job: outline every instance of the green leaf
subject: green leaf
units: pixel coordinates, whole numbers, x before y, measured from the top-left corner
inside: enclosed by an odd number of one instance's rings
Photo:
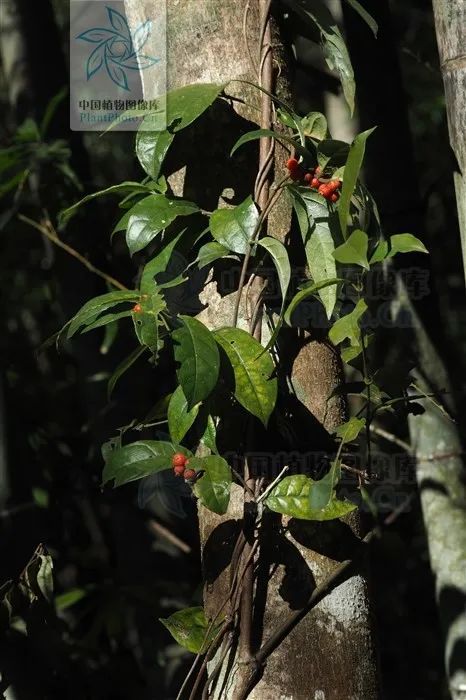
[[[221,258],[229,257],[229,249],[216,241],[212,241],[204,244],[200,249],[196,260],[199,270]]]
[[[320,142],[318,146],[317,153],[318,163],[323,171],[327,166],[335,168],[340,168],[345,165],[347,160],[350,146],[345,142],[331,139],[327,139]]]
[[[369,261],[370,265],[377,264],[375,263],[381,262],[387,257],[389,249],[389,244],[387,240],[382,239],[379,240],[375,249]]]
[[[181,386],[178,386],[174,393],[172,394],[168,408],[168,423],[170,436],[173,441],[178,443],[182,441],[186,434],[194,423],[199,412],[200,404],[196,404],[190,411],[188,408],[188,403]]]
[[[235,253],[244,254],[246,253],[253,235],[256,232],[259,220],[259,214],[256,206],[250,195],[244,202],[239,205],[232,208],[221,208],[214,211],[210,218],[210,230],[213,236],[219,243]]]
[[[67,222],[76,211],[80,207],[84,204],[97,198],[103,196],[113,194],[120,195],[138,192],[143,193],[151,192],[148,186],[140,183],[127,181],[86,196],[82,199],[70,207],[60,212],[58,219],[61,226]]]
[[[293,298],[286,310],[284,315],[284,319],[287,324],[291,326],[292,324],[291,318],[293,313],[301,302],[310,296],[314,296],[322,289],[328,286],[336,285],[345,281],[343,278],[332,278],[334,279],[325,280],[317,284],[312,284],[299,291]]]
[[[336,278],[336,264],[333,252],[335,247],[329,224],[329,213],[326,203],[320,195],[304,188],[298,189],[292,194],[305,209],[308,217],[308,230],[301,229],[310,275],[316,284]],[[337,300],[337,287],[333,285],[324,285],[318,292],[329,319],[332,314]]]
[[[359,325],[359,321],[367,309],[368,308],[366,302],[362,299],[360,299],[351,313],[347,314],[335,322],[329,332],[329,338],[334,345],[337,345],[347,339],[349,339],[351,345],[358,347],[360,346],[361,331]]]
[[[83,599],[87,596],[87,590],[80,588],[74,588],[59,595],[54,598],[56,610],[61,611],[65,610],[74,605],[78,602]]]
[[[205,325],[196,319],[189,316],[180,316],[183,326],[172,333],[172,337],[176,344],[174,352],[176,361],[181,364],[177,372],[178,379],[188,403],[189,409],[206,399],[215,387],[218,379],[220,364],[220,357],[214,336]]]
[[[367,139],[374,130],[375,127],[356,136],[351,145],[344,172],[342,192],[340,197],[338,210],[341,229],[345,240],[346,236],[351,199],[353,195],[364,158],[366,143]]]
[[[406,253],[415,252],[428,254],[428,251],[422,242],[412,234],[406,233],[402,234],[397,234],[390,236],[389,242],[390,244],[390,249],[387,256],[388,258],[392,257],[398,253]]]
[[[143,346],[138,347],[118,365],[114,372],[110,378],[108,384],[107,393],[107,397],[110,398],[114,390],[116,385],[121,377],[137,360],[147,349]]]
[[[199,208],[193,203],[181,200],[171,200],[161,194],[154,193],[138,202],[134,205],[128,214],[126,236],[127,244],[131,255],[143,249],[160,233],[164,230],[179,216],[187,216],[198,212]]]
[[[101,327],[103,327],[113,323],[123,318],[127,318],[131,316],[131,310],[128,310],[116,313],[108,314],[101,316],[96,320],[89,324],[81,330],[81,335]]]
[[[124,302],[136,302],[139,297],[139,292],[131,290],[126,291],[122,290],[118,290],[101,295],[90,300],[78,311],[69,323],[67,337],[70,338],[82,327],[92,323],[106,310]]]
[[[164,625],[178,644],[192,653],[197,654],[205,652],[208,646],[218,633],[218,625],[211,625],[205,616],[203,607],[193,607],[178,611],[167,618],[159,618],[160,622]],[[209,626],[212,627],[209,633]]]
[[[62,101],[67,97],[68,93],[68,87],[64,86],[50,99],[47,105],[43,116],[41,121],[40,128],[40,132],[42,139],[46,136],[50,123],[53,118],[55,114],[57,109]]]
[[[319,141],[325,140],[328,132],[328,127],[326,117],[322,114],[318,112],[312,112],[301,119],[301,124],[304,135],[309,138]]]
[[[133,322],[136,335],[141,345],[147,347],[156,357],[161,346],[161,342],[159,337],[160,313],[165,310],[166,304],[162,295],[158,292],[154,292],[146,298],[142,297],[139,302],[142,311],[132,313]]]
[[[166,271],[174,250],[179,241],[186,231],[184,228],[182,231],[175,235],[173,237],[162,249],[156,256],[145,265],[141,278],[140,287],[141,294],[149,294],[154,291],[155,286],[155,276]]]
[[[217,428],[213,416],[209,415],[207,416],[207,420],[205,430],[200,440],[200,442],[204,445],[214,453],[218,453],[218,450],[216,442]]]
[[[340,479],[341,473],[341,468],[339,460],[333,462],[329,471],[322,479],[313,482],[312,488],[310,490],[310,495],[309,504],[311,509],[316,510],[321,510],[327,508],[334,495],[334,491]]]
[[[106,456],[106,462],[103,474],[103,484],[113,480],[115,487],[137,480],[150,474],[172,468],[171,459],[176,452],[181,452],[190,458],[191,453],[179,445],[163,441],[146,440],[132,443],[117,449],[110,450]]]
[[[368,247],[368,237],[366,233],[358,229],[351,233],[347,240],[333,251],[334,258],[339,262],[345,264],[355,264],[369,270],[369,264],[367,259]]]
[[[142,167],[145,171],[153,180],[157,180],[160,174],[163,162],[174,138],[174,135],[168,131],[149,131],[141,129],[137,132],[136,141],[136,154]]]
[[[341,439],[342,444],[350,443],[356,439],[361,431],[365,428],[366,422],[365,418],[352,417],[346,422],[340,425],[335,431],[336,435]]]
[[[244,330],[230,327],[214,331],[213,335],[227,355],[233,369],[235,384],[234,394],[238,402],[250,413],[259,419],[266,426],[276,403],[277,393],[277,379],[271,377],[275,369],[270,353],[264,351],[262,345]]]
[[[183,129],[188,126],[198,118],[219,96],[226,86],[226,84],[199,83],[181,87],[172,91],[167,94],[167,124],[171,132],[175,133]]]
[[[326,62],[330,69],[338,72],[342,85],[344,94],[352,115],[354,109],[355,87],[353,70],[347,48],[337,24],[328,8],[322,0],[285,0],[285,4],[289,6],[299,17],[317,27],[320,33],[320,40]]]
[[[333,496],[324,508],[311,508],[311,491],[317,483],[304,475],[296,475],[283,478],[266,499],[266,504],[272,511],[305,520],[327,521],[341,517],[356,509],[356,505],[346,500],[340,500]]]
[[[269,137],[274,139],[281,143],[284,142],[292,145],[297,154],[303,157],[307,160],[313,160],[313,156],[312,153],[293,138],[281,132],[276,132],[272,130],[264,129],[257,129],[243,134],[234,145],[229,156],[233,156],[240,147],[249,142],[260,139],[265,137]]]
[[[280,316],[282,315],[286,300],[288,289],[291,279],[291,268],[287,251],[285,247],[278,239],[268,236],[258,240],[258,244],[265,249],[269,253],[273,260],[277,271],[281,290],[282,302]]]
[[[223,515],[227,511],[229,502],[232,479],[231,470],[226,460],[216,454],[202,458],[194,458],[189,460],[189,467],[197,471],[204,470],[204,475],[194,484],[194,492],[204,506],[211,511],[219,515]]]
[[[366,23],[368,25],[375,37],[377,37],[378,31],[378,24],[362,5],[356,0],[346,0],[351,7],[355,10]]]

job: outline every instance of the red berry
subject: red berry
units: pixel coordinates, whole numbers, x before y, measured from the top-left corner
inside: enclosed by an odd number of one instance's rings
[[[185,480],[189,480],[193,479],[196,475],[196,472],[192,469],[186,469],[184,473],[184,476]]]
[[[338,194],[335,192],[333,193],[332,193],[330,198],[333,203],[337,202],[339,198]]]
[[[312,181],[313,177],[312,173],[306,173],[304,176],[304,181],[308,183],[310,183]]]
[[[176,467],[181,466],[184,468],[187,462],[187,459],[185,455],[181,453],[175,453],[172,458],[172,463],[173,467]]]
[[[318,191],[322,196],[327,197],[330,193],[328,189],[328,187],[326,183],[324,183],[319,186]]]
[[[142,312],[142,308],[140,304],[138,302],[133,308],[133,313],[140,313]]]
[[[286,162],[286,166],[289,171],[295,171],[299,166],[298,160],[296,158],[292,157],[293,158],[289,158]]]
[[[317,189],[319,188],[320,184],[321,184],[319,179],[315,177],[314,177],[311,182],[311,187]]]
[[[185,473],[185,469],[184,465],[178,465],[174,466],[173,470],[176,476],[183,476]]]
[[[327,186],[332,193],[337,191],[336,190],[339,188],[340,184],[340,181],[338,180],[333,180],[329,182]]]
[[[320,174],[321,174],[322,170],[320,166],[317,166],[315,170],[315,174],[316,176]]]

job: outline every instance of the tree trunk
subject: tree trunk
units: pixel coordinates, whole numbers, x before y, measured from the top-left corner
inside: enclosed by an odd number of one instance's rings
[[[377,697],[374,648],[371,629],[366,578],[358,574],[351,577],[325,598],[293,631],[282,646],[271,656],[260,681],[248,696],[257,700],[279,698],[341,700],[345,698],[371,700]],[[267,515],[261,532],[262,546],[257,562],[256,597],[254,624],[258,644],[293,609],[301,607],[312,588],[326,578],[341,558],[352,554],[341,543],[357,546],[361,528],[357,516],[349,523],[338,522],[328,525],[291,521],[283,536],[276,516]],[[229,151],[239,135],[257,126],[260,102],[257,91],[239,83],[230,83],[227,92],[244,100],[245,104],[234,102],[235,112],[218,104],[189,131],[178,137],[182,150],[169,155],[170,184],[174,191],[211,209],[225,203],[223,196],[237,204],[253,191],[257,167],[257,146],[243,150],[243,158],[235,158],[227,168]],[[168,89],[195,82],[222,82],[235,78],[245,78],[255,82],[242,31],[245,8],[249,5],[247,40],[254,56],[258,53],[259,3],[242,0],[175,0],[168,5]],[[326,400],[341,380],[342,370],[339,356],[327,342],[307,337],[298,341],[291,332],[291,342],[286,355],[292,381],[307,416],[306,432],[298,436],[308,452],[319,451],[319,436],[345,420],[345,404],[340,399]],[[215,614],[225,598],[229,577],[227,557],[243,511],[242,489],[235,486],[229,512],[222,518],[201,508],[199,513],[205,577],[205,604],[209,615]],[[216,280],[204,289],[201,300],[208,305],[199,317],[210,327],[231,325],[235,294],[218,295]],[[269,231],[283,240],[290,228],[291,212],[283,198],[270,217]],[[236,665],[225,689],[219,683],[212,697],[233,698],[241,682],[243,670]],[[277,34],[273,40],[275,65],[280,64],[279,94],[287,99],[286,67]],[[275,166],[276,181],[282,177],[284,152],[277,148]],[[160,9],[159,0],[146,3],[149,17]],[[138,0],[126,0],[127,12],[131,24],[132,9],[140,5]],[[240,324],[244,326],[248,311],[242,306]],[[270,456],[270,447],[263,443],[260,451]],[[309,429],[310,418],[318,428]]]
[[[423,402],[425,413],[421,416],[410,416],[409,425],[411,441],[417,461],[417,479],[432,568],[436,580],[437,602],[446,640],[445,661],[452,698],[465,698],[466,682],[466,608],[466,501],[465,478],[458,425],[428,399]],[[380,29],[377,40],[372,39],[366,26],[352,12],[346,14],[349,46],[356,77],[362,129],[378,126],[368,146],[365,171],[368,185],[378,203],[384,228],[390,234],[408,231],[421,237],[424,228],[423,213],[417,184],[415,161],[400,67],[392,34],[389,6],[386,0],[363,0],[362,4],[375,17]],[[424,392],[437,394],[439,402],[454,416],[455,410],[450,381],[444,360],[448,356],[428,257],[410,255],[400,262],[407,268],[426,270],[429,274],[430,292],[421,299],[410,301],[405,288],[400,281],[394,315],[403,310],[409,314],[410,324],[405,316],[398,338],[402,354],[412,352],[413,344],[417,355],[417,384]],[[410,173],[410,188],[397,188],[393,196],[393,179],[386,174],[398,171],[400,154],[406,171]],[[456,132],[458,148],[461,140],[463,164],[466,164],[464,130]],[[454,11],[450,3],[439,3],[447,14]],[[466,200],[463,188],[463,205]]]
[[[466,8],[465,3],[460,0],[433,0],[437,39],[441,66],[444,83],[451,146],[455,155],[458,167],[454,174],[463,257],[463,261],[466,275]]]

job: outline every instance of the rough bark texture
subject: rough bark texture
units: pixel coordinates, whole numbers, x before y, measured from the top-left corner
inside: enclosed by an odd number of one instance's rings
[[[463,261],[466,269],[466,4],[461,0],[433,0],[438,45],[445,90],[450,139],[451,145],[457,160],[458,168],[454,175],[463,253]]]
[[[315,608],[271,657],[258,684],[248,697],[257,700],[285,699],[302,700],[372,700],[377,697],[374,655],[366,582],[362,576],[353,576],[339,587]],[[350,524],[339,522],[324,526],[290,521],[286,530],[280,530],[277,516],[268,515],[262,531],[263,547],[257,567],[257,597],[254,626],[258,637],[266,635],[289,610],[301,607],[309,593],[358,542],[359,523],[357,518]],[[239,134],[255,126],[258,120],[259,93],[239,83],[232,83],[226,91],[244,99],[247,105],[235,103],[235,114],[220,105],[215,107],[188,133],[182,135],[178,148],[168,157],[169,183],[175,192],[196,200],[208,209],[241,201],[253,191],[257,165],[257,144],[240,152],[226,172],[225,163],[230,149]],[[243,77],[254,80],[242,33],[245,0],[174,0],[168,4],[168,88],[195,82],[223,82],[228,79]],[[307,338],[298,341],[294,331],[290,331],[286,359],[298,397],[322,432],[344,421],[345,405],[339,398],[327,403],[327,397],[341,380],[341,364],[335,350],[324,341]],[[225,598],[228,585],[228,564],[242,512],[242,489],[235,486],[229,512],[222,518],[201,508],[199,513],[205,577],[205,603],[208,612],[213,615]],[[234,294],[220,298],[217,292],[220,281],[216,278],[203,293],[202,300],[209,306],[199,317],[210,326],[231,325]],[[282,239],[290,229],[290,209],[284,198],[271,217],[269,232]],[[259,26],[257,4],[254,0],[248,18],[248,42],[256,54]],[[308,451],[319,449],[311,429],[301,437]],[[230,698],[234,690],[231,684],[226,688],[217,687],[215,697]],[[277,153],[275,178],[282,176],[283,153]],[[234,685],[240,670],[236,666],[230,678]],[[243,305],[241,312],[243,325],[248,311]],[[125,0],[129,9],[138,0]],[[153,0],[152,5],[156,12],[160,2]],[[275,61],[282,62],[281,54],[276,52]],[[187,168],[181,168],[186,159],[189,153]],[[283,83],[278,89],[287,91]]]

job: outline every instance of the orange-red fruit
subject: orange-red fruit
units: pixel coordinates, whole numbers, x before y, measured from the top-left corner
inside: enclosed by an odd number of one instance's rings
[[[315,170],[315,174],[316,176],[322,172],[321,167],[319,166],[317,166]]]
[[[185,473],[185,469],[184,465],[175,465],[173,469],[176,476],[183,476]]]
[[[173,467],[177,467],[181,466],[184,468],[187,462],[187,459],[185,455],[181,453],[175,453],[172,458],[172,463]]]
[[[190,469],[186,469],[184,473],[184,477],[186,480],[190,480],[194,478],[196,474],[196,473],[194,470]]]
[[[142,312],[142,308],[140,304],[138,302],[133,308],[133,313],[140,313]]]
[[[318,178],[314,177],[311,182],[311,187],[317,189],[318,189],[320,185],[320,181]]]
[[[328,187],[328,185],[324,183],[319,186],[318,191],[322,196],[327,197],[330,193]]]
[[[293,171],[297,169],[299,166],[298,160],[295,158],[289,158],[286,163],[286,166],[289,171]]]
[[[340,181],[338,180],[333,180],[329,182],[327,186],[332,193],[337,191],[336,190],[340,187]]]
[[[339,197],[337,193],[335,192],[331,194],[331,201],[335,203],[336,202],[338,201]]]
[[[306,173],[304,177],[305,182],[310,183],[312,181],[313,177],[312,173]]]

